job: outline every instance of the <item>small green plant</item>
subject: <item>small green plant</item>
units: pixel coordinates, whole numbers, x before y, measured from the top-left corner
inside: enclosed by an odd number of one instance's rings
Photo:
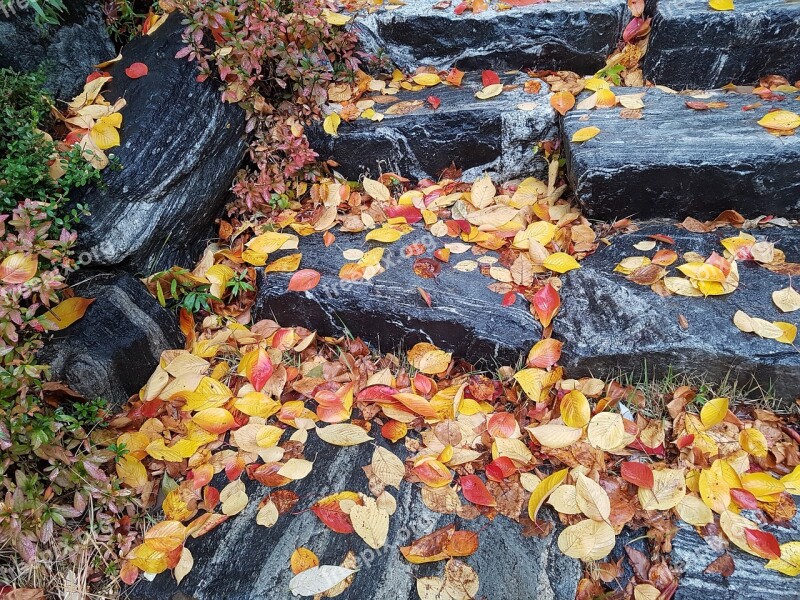
[[[57,25],[62,17],[68,11],[62,0],[26,0],[26,5],[36,13],[35,19],[38,25]],[[18,6],[17,0],[0,0],[0,8],[6,10],[13,9],[16,2]]]
[[[621,64],[615,64],[617,65],[608,66],[596,73],[595,77],[602,79],[609,79],[617,86],[621,85],[621,74],[625,67]]]
[[[184,308],[193,314],[203,310],[211,312],[210,300],[220,300],[210,293],[210,285],[199,281],[191,275],[190,271],[177,267],[154,274],[148,279],[150,288],[162,306],[169,308]]]
[[[242,271],[235,276],[227,283],[227,287],[230,291],[232,298],[238,298],[241,294],[254,291],[254,287],[248,280],[246,271]]]

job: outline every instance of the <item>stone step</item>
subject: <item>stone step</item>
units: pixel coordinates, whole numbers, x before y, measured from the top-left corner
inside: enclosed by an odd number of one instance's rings
[[[323,160],[333,159],[339,164],[338,171],[350,179],[357,180],[363,175],[375,176],[387,171],[411,178],[435,177],[452,164],[465,171],[465,179],[475,178],[484,172],[490,172],[505,180],[528,175],[543,174],[546,170],[546,161],[533,151],[537,143],[557,138],[556,114],[548,102],[547,85],[543,83],[539,94],[527,93],[522,87],[528,76],[502,76],[506,84],[516,83],[519,87],[487,100],[478,100],[474,94],[482,88],[480,73],[466,75],[460,87],[441,85],[415,92],[403,90],[394,97],[399,102],[418,102],[421,106],[412,112],[400,115],[384,114],[393,104],[380,103],[375,106],[375,111],[386,115],[382,121],[376,122],[363,118],[340,124],[337,138],[324,133],[319,123],[308,132],[311,144]],[[432,94],[441,100],[440,108],[434,110],[427,100]]]
[[[749,262],[740,263],[740,286],[731,295],[705,298],[662,297],[647,287],[630,282],[612,269],[625,257],[645,254],[632,247],[656,232],[674,237],[679,255],[692,251],[706,256],[724,250],[718,240],[738,233],[730,227],[707,234],[692,233],[661,221],[643,226],[639,232],[612,237],[611,244],[585,259],[580,268],[563,276],[562,307],[554,322],[554,337],[564,341],[561,363],[569,376],[614,376],[620,372],[665,377],[670,369],[703,375],[711,381],[733,380],[752,385],[753,379],[790,403],[800,391],[800,354],[791,346],[738,331],[731,320],[737,310],[772,321],[788,321],[800,326],[796,315],[780,313],[771,300],[771,292],[787,287],[790,279]],[[253,319],[273,318],[282,323],[305,326],[326,335],[353,334],[385,352],[426,340],[486,368],[516,363],[540,337],[540,326],[521,297],[510,307],[501,306],[502,295],[486,288],[495,281],[475,271],[463,274],[452,267],[462,259],[475,259],[470,252],[452,256],[436,279],[424,279],[413,273],[414,258],[405,258],[403,249],[410,243],[424,243],[429,258],[434,250],[457,240],[449,237],[435,238],[415,226],[415,231],[386,248],[383,263],[387,270],[366,283],[341,282],[338,271],[346,263],[341,251],[350,248],[369,249],[374,243],[363,241],[364,234],[338,234],[334,245],[326,249],[317,235],[301,238],[299,251],[303,253],[303,266],[316,269],[322,274],[321,282],[313,291],[286,292],[290,274],[271,273],[259,279],[259,297],[253,309]],[[752,232],[760,239],[775,242],[789,261],[800,261],[800,229],[774,227]],[[420,286],[431,295],[433,307],[428,309],[418,292]],[[688,330],[679,325],[681,314],[688,322]],[[670,275],[680,275],[672,266]]]
[[[518,600],[573,600],[582,569],[579,562],[564,555],[557,549],[556,538],[562,526],[558,525],[545,537],[524,537],[520,524],[500,515],[490,523],[482,518],[469,520],[433,512],[422,503],[418,486],[403,481],[398,490],[389,488],[397,503],[397,510],[391,517],[386,545],[375,552],[355,535],[334,533],[318,519],[308,507],[323,497],[347,490],[369,494],[368,481],[361,467],[370,464],[374,448],[373,443],[341,448],[324,443],[312,432],[305,447],[305,456],[314,457],[314,474],[291,486],[301,499],[293,512],[280,517],[272,528],[256,525],[257,499],[268,496],[270,488],[243,476],[251,502],[244,511],[200,538],[188,540],[187,545],[195,558],[195,565],[179,586],[169,571],[156,576],[153,582],[140,580],[127,596],[132,600],[192,599],[197,600],[293,600],[288,584],[293,576],[288,561],[296,548],[304,547],[314,551],[322,565],[339,565],[350,550],[357,556],[359,570],[350,586],[338,597],[342,600],[417,600],[415,578],[440,574],[442,562],[414,565],[404,559],[397,548],[455,522],[458,528],[480,532],[478,550],[466,560],[476,569],[480,580],[479,598]],[[378,433],[374,443],[387,447],[404,459],[408,453],[401,444],[388,444]],[[223,478],[214,484],[220,489],[228,481]]]
[[[734,209],[746,215],[769,214],[788,217],[800,215],[800,138],[793,136],[775,137],[757,123],[770,109],[795,109],[797,94],[789,94],[784,101],[764,100],[753,94],[714,92],[701,98],[670,94],[655,88],[644,89],[627,88],[615,90],[620,94],[644,93],[642,119],[621,118],[622,108],[584,110],[572,109],[563,120],[568,177],[588,216],[600,219],[673,217],[713,218],[723,210]],[[596,137],[585,142],[573,143],[569,141],[577,130],[592,125],[602,130]],[[728,108],[695,110],[686,106],[687,102],[726,102]],[[758,105],[751,110],[743,110],[747,105]]]
[[[582,261],[581,268],[568,273],[562,293],[562,309],[555,321],[554,336],[565,341],[561,361],[570,376],[607,376],[615,371],[634,375],[646,373],[650,380],[664,378],[670,371],[694,373],[710,381],[730,381],[752,386],[755,381],[789,406],[800,394],[800,354],[795,347],[739,331],[732,322],[736,310],[770,321],[786,321],[800,327],[798,313],[782,313],[772,301],[771,292],[788,287],[790,279],[747,260],[738,262],[740,285],[729,295],[700,298],[676,296],[662,297],[649,288],[629,281],[613,269],[624,257],[653,255],[655,251],[641,252],[632,246],[656,234],[668,235],[676,241],[674,247],[660,242],[656,248],[672,248],[681,256],[687,252],[696,252],[707,258],[714,251],[723,254],[721,239],[738,235],[738,230],[728,226],[707,234],[693,233],[662,221],[640,226],[639,231],[611,238],[611,244]],[[749,232],[761,240],[772,242],[785,253],[787,262],[800,262],[800,229],[772,227]],[[668,270],[668,276],[682,276],[674,268],[686,261],[679,258]],[[689,327],[685,330],[680,323],[681,315]]]
[[[299,250],[303,255],[301,268],[313,268],[322,274],[318,287],[306,292],[288,292],[287,285],[291,274],[273,273],[259,275],[257,300],[253,310],[254,319],[268,318],[318,331],[321,335],[340,335],[347,330],[383,352],[391,352],[424,341],[440,345],[469,360],[496,361],[498,365],[515,363],[520,354],[541,338],[541,327],[523,303],[519,302],[510,307],[501,306],[502,295],[490,291],[486,286],[494,281],[475,271],[465,273],[454,270],[451,265],[444,265],[436,279],[424,279],[412,272],[416,257],[406,257],[404,250],[409,244],[423,244],[428,251],[421,257],[432,257],[433,251],[457,240],[449,237],[437,238],[419,226],[392,245],[364,241],[364,233],[336,233],[335,243],[326,249],[319,234],[301,238]],[[340,268],[347,262],[342,251],[355,248],[365,251],[378,246],[386,246],[381,263],[387,271],[368,281],[350,282],[339,279]],[[452,265],[464,260],[477,258],[470,252],[450,257]],[[427,307],[417,288],[427,290],[432,299],[432,308]]]
[[[731,82],[739,84],[753,84],[762,76],[772,74],[782,75],[792,82],[800,78],[800,4],[781,0],[737,0],[733,11],[715,11],[709,7],[707,0],[658,0],[653,12],[652,31],[643,65],[645,78],[656,83],[676,88],[708,89],[722,86]]]
[[[380,48],[401,68],[414,70],[418,65],[432,65],[444,70],[454,65],[464,70],[522,68],[571,70],[586,74],[593,73],[604,66],[606,57],[613,51],[630,16],[624,0],[571,0],[512,8],[500,11],[493,7],[479,14],[468,12],[459,15],[455,14],[456,0],[445,8],[437,9],[435,0],[406,0],[403,6],[390,10],[379,10],[357,21],[360,36],[367,49],[374,51]]]

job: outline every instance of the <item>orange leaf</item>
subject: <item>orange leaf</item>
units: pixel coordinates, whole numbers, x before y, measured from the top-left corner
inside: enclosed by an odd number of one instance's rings
[[[316,287],[320,281],[321,277],[320,273],[312,269],[304,269],[296,272],[290,279],[288,287],[288,291],[307,291]]]
[[[77,297],[73,297],[65,300],[44,314],[39,319],[43,327],[49,331],[56,331],[65,329],[83,317],[87,309],[95,300]]]
[[[560,359],[563,343],[557,340],[550,338],[546,338],[536,343],[528,354],[527,363],[527,367],[543,368],[547,368],[555,364]]]
[[[572,93],[565,91],[555,93],[551,96],[550,101],[551,106],[560,114],[563,116],[575,106],[575,98]]]
[[[14,253],[6,257],[0,264],[0,280],[9,284],[19,284],[24,283],[36,275],[38,268],[38,259],[37,255],[33,255],[21,253]]]
[[[407,435],[407,424],[394,420],[389,420],[381,427],[381,435],[395,443]]]
[[[256,391],[260,391],[271,377],[274,371],[273,365],[267,353],[264,349],[260,347],[243,355],[239,367],[239,373],[244,372],[247,378],[254,387]]]

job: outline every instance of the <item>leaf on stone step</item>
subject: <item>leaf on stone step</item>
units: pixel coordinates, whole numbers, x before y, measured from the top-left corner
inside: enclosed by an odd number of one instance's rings
[[[560,91],[552,95],[550,99],[550,104],[559,114],[564,115],[575,106],[575,96],[571,93],[567,91]]]
[[[369,436],[365,430],[357,425],[350,423],[336,423],[323,428],[317,427],[316,431],[319,437],[328,443],[339,446],[350,446],[364,443],[373,439]]]
[[[378,549],[385,545],[389,528],[389,514],[384,510],[377,506],[376,500],[372,498],[366,498],[363,505],[356,505],[352,506],[349,516],[354,530],[368,545],[374,549]]]
[[[88,308],[95,300],[78,297],[73,297],[64,300],[46,313],[39,317],[39,321],[45,330],[50,331],[60,331],[70,326],[82,318]]]
[[[674,508],[680,519],[694,526],[702,527],[714,521],[714,517],[710,508],[704,503],[702,499],[694,495],[685,495]]]
[[[771,560],[766,564],[766,568],[777,571],[789,576],[795,577],[800,575],[800,541],[793,541],[779,545],[781,554],[779,559]]]
[[[412,101],[404,101],[394,104],[385,110],[385,115],[404,115],[422,108],[425,104],[425,102],[421,100],[414,100]]]
[[[754,553],[769,560],[781,559],[781,550],[778,541],[773,534],[755,529],[751,529],[745,528],[745,537],[750,547]]]
[[[503,92],[503,86],[500,82],[483,88],[479,91],[475,93],[475,97],[480,100],[485,100],[493,98],[499,95]]]
[[[749,545],[745,532],[746,529],[757,530],[757,525],[753,521],[731,511],[726,510],[720,514],[720,526],[728,539],[743,551],[751,554],[758,555]]]
[[[365,191],[373,198],[382,202],[391,202],[391,194],[388,188],[384,184],[379,181],[365,177],[362,182]]]
[[[601,130],[597,127],[593,126],[589,126],[577,130],[571,137],[571,141],[578,143],[587,141],[595,137],[599,134]]]
[[[343,581],[356,572],[355,570],[339,566],[329,565],[312,567],[299,573],[292,578],[289,583],[289,588],[292,594],[296,596],[311,596],[324,593]]]
[[[734,4],[733,0],[709,0],[709,7],[716,11],[730,11],[734,10]]]
[[[402,237],[402,232],[396,228],[386,225],[371,231],[365,236],[365,241],[375,241],[385,243],[394,243]]]
[[[534,298],[531,307],[536,315],[539,319],[543,327],[548,327],[558,311],[561,305],[560,295],[549,281],[547,284],[534,294]]]
[[[321,277],[320,273],[318,271],[311,269],[303,269],[295,273],[290,280],[288,286],[287,291],[308,291],[314,288],[319,284]]]
[[[491,494],[482,480],[476,475],[465,475],[460,478],[459,482],[462,488],[462,492],[465,499],[474,504],[481,506],[493,507],[497,506],[497,502]]]
[[[536,487],[533,491],[529,500],[528,509],[529,517],[535,524],[538,511],[547,498],[561,485],[570,471],[566,468],[553,473],[538,483]]]
[[[400,484],[405,474],[405,466],[402,460],[390,451],[377,445],[373,454],[371,464],[373,473],[386,485],[393,486],[399,489]]]
[[[135,62],[125,69],[125,75],[131,79],[137,79],[146,76],[150,70],[146,64],[139,62]]]
[[[770,130],[783,131],[792,131],[800,126],[800,115],[791,111],[781,109],[769,112],[757,122],[758,124]]]
[[[580,265],[574,257],[564,252],[557,252],[548,256],[545,260],[543,264],[544,267],[558,273],[562,274],[574,269],[580,268]]]
[[[336,113],[332,113],[325,117],[323,124],[323,130],[328,134],[332,136],[338,136],[338,129],[341,123],[341,117]]]
[[[582,560],[598,560],[604,558],[613,549],[615,542],[615,536],[613,528],[605,522],[587,519],[564,529],[558,537],[558,546],[561,551],[568,556]]]
[[[271,499],[265,502],[259,509],[256,516],[256,524],[269,528],[275,525],[279,517],[279,512],[277,507]]]
[[[413,76],[412,81],[417,84],[424,87],[432,87],[442,82],[438,74],[434,73],[420,73]]]
[[[307,548],[302,547],[296,549],[292,554],[290,560],[290,567],[294,575],[296,575],[302,572],[319,565],[319,560],[315,553]]]
[[[264,273],[279,272],[293,272],[297,270],[300,264],[302,257],[302,253],[296,253],[278,259],[264,267]]]
[[[800,309],[800,294],[791,285],[786,288],[772,292],[772,299],[776,306],[783,312],[793,312]]]

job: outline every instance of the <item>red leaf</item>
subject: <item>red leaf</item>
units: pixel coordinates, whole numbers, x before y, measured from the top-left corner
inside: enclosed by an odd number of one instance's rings
[[[405,219],[408,224],[414,224],[418,222],[422,219],[422,214],[420,210],[414,206],[406,205],[400,206],[390,206],[385,208],[384,210],[388,218],[394,218],[401,217]]]
[[[510,306],[514,304],[516,300],[517,296],[516,292],[512,291],[508,291],[503,297],[502,302],[502,306]]]
[[[334,234],[329,231],[326,231],[323,236],[324,246],[329,247],[332,245],[336,238]]]
[[[455,86],[460,87],[465,73],[462,71],[454,67],[448,73],[446,77],[446,81],[451,84]]]
[[[432,306],[432,300],[430,295],[427,291],[420,287],[417,288],[417,289],[420,295],[429,308]]]
[[[482,480],[476,475],[468,475],[460,477],[460,483],[465,499],[477,505],[493,507],[497,504],[494,498],[486,487]]]
[[[420,243],[409,244],[404,250],[404,253],[406,257],[418,256],[424,254],[426,251],[426,246]]]
[[[427,98],[427,101],[435,111],[437,109],[441,106],[441,99],[436,96],[432,95]]]
[[[246,376],[257,392],[261,390],[275,371],[270,359],[265,349],[259,348],[257,357],[251,363],[247,365],[246,372]]]
[[[653,474],[651,468],[647,465],[642,463],[629,461],[622,464],[620,472],[623,479],[628,482],[640,487],[647,489],[652,489],[654,482]]]
[[[755,553],[764,558],[771,560],[779,559],[781,556],[781,549],[778,541],[773,534],[755,529],[751,529],[745,528],[745,536],[749,546]]]
[[[130,65],[129,67],[125,69],[125,73],[129,78],[133,79],[137,79],[147,75],[149,70],[146,64],[139,62],[137,62]]]
[[[693,433],[688,435],[684,435],[679,438],[676,442],[676,446],[681,449],[690,445],[694,442],[694,437]]]
[[[543,327],[548,327],[560,307],[561,303],[560,296],[557,290],[549,283],[540,289],[534,296],[533,302],[531,304]]]
[[[753,510],[758,508],[758,503],[754,495],[747,490],[740,488],[730,488],[730,494],[732,499],[740,508]]]
[[[669,236],[662,234],[653,234],[648,236],[649,238],[669,244],[673,245],[675,242],[673,238]]]
[[[508,457],[499,457],[486,466],[485,471],[488,479],[499,482],[515,473],[517,470],[512,460]]]
[[[104,71],[97,71],[90,73],[87,77],[85,83],[89,83],[92,81],[101,77],[109,77],[110,75],[108,72]]]
[[[460,15],[464,13],[468,7],[466,3],[467,2],[461,2],[460,4],[455,7],[454,12],[456,15]]]
[[[626,43],[630,43],[650,32],[651,27],[650,26],[651,18],[644,19],[640,17],[637,17],[632,19],[626,27],[623,33],[623,39]]]
[[[354,532],[349,516],[343,512],[338,501],[329,501],[325,502],[318,502],[311,507],[312,512],[327,526],[333,531],[339,533],[348,534]]]
[[[313,289],[319,284],[321,276],[320,273],[312,269],[303,269],[293,274],[288,285],[288,291],[307,291]]]
[[[497,73],[491,70],[484,70],[482,73],[482,83],[484,88],[492,85],[502,83]]]
[[[428,397],[434,389],[434,384],[433,380],[423,374],[418,372],[414,377],[413,382],[414,388],[416,392],[424,396]]]

